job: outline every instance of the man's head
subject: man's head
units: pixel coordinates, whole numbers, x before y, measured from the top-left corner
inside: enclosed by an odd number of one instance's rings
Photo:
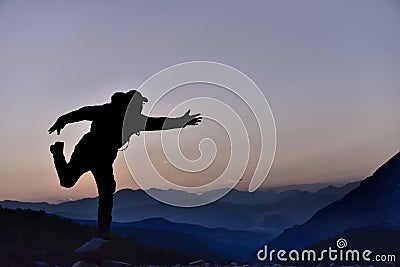
[[[131,90],[125,93],[127,97],[128,97],[131,101],[133,97],[133,101],[142,102],[140,103],[148,102],[148,99],[142,95],[139,91],[133,90]]]
[[[131,90],[127,92],[117,92],[112,95],[111,99],[111,103],[119,106],[122,108],[127,108],[127,107],[131,102],[134,107],[140,107],[140,112],[142,107],[143,103],[148,102],[148,100],[145,96],[144,98],[141,93],[135,90]]]

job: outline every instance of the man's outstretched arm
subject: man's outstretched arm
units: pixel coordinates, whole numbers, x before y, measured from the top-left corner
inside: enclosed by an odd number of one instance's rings
[[[87,120],[92,121],[96,117],[98,113],[101,108],[101,106],[86,106],[74,111],[70,112],[59,117],[55,123],[51,126],[49,130],[48,129],[49,134],[54,133],[52,132],[57,131],[57,135],[59,135],[61,130],[65,127],[66,124],[71,123]]]
[[[145,123],[144,125],[144,129],[145,131],[149,131],[166,130],[171,129],[182,128],[187,126],[190,125],[194,126],[201,122],[202,118],[199,114],[190,115],[190,110],[188,110],[183,116],[174,118],[164,117],[148,117],[144,116]]]

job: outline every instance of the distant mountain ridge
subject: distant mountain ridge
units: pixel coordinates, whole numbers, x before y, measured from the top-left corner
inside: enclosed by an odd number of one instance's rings
[[[356,188],[347,194],[341,199],[331,204],[320,210],[309,220],[303,224],[295,226],[286,230],[279,236],[268,244],[272,247],[293,249],[292,248],[300,249],[333,237],[345,231],[349,231],[354,228],[369,227],[400,227],[400,152],[375,171],[375,173],[361,182],[360,186]]]
[[[315,192],[328,186],[332,184],[326,183],[310,183],[308,184],[297,184],[285,185],[267,188],[259,189],[262,191],[270,191],[270,190],[274,191],[278,193],[285,191],[293,190],[297,190],[311,192],[315,193]],[[337,185],[335,186],[339,187],[342,185]]]
[[[278,193],[274,191],[258,191],[251,193],[233,190],[217,201],[211,204],[195,208],[185,208],[173,207],[159,202],[150,197],[144,191],[126,189],[118,191],[115,195],[113,218],[115,222],[128,222],[157,217],[161,217],[173,222],[197,224],[210,228],[221,227],[233,230],[246,230],[269,233],[276,236],[289,226],[306,221],[318,210],[328,204],[339,199],[359,185],[358,181],[339,187],[329,186],[314,193],[305,191],[291,190]],[[7,208],[29,208],[35,210],[41,210],[58,215],[74,219],[94,220],[97,216],[97,198],[87,198],[79,200],[66,202],[58,204],[20,202],[14,201],[1,201],[0,205]],[[192,199],[198,195],[177,191],[167,190],[161,193],[173,195],[180,194],[181,199],[187,198]],[[216,193],[211,191],[207,194]]]
[[[159,202],[150,197],[144,191],[126,189],[118,191],[115,195],[113,218],[115,222],[128,222],[157,217],[161,217],[173,222],[197,224],[210,228],[221,227],[233,230],[246,230],[269,233],[275,235],[281,233],[284,229],[297,223],[301,223],[307,220],[319,209],[330,203],[339,199],[359,185],[358,181],[339,187],[329,186],[314,193],[305,191],[291,190],[278,193],[274,191],[258,191],[251,193],[233,190],[217,201],[211,204],[195,208],[185,208],[173,207]],[[35,210],[41,210],[58,215],[74,219],[96,220],[97,204],[97,198],[88,198],[57,204],[20,202],[14,201],[1,201],[0,205],[7,208],[29,208]],[[174,195],[179,193],[181,199],[194,199],[198,195],[177,191],[167,190],[160,193]],[[216,193],[211,191],[207,194]]]

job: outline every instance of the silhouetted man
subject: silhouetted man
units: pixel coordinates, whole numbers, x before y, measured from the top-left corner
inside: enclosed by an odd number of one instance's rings
[[[75,147],[69,163],[66,162],[63,152],[64,142],[56,142],[50,146],[50,150],[53,155],[55,167],[62,187],[70,188],[74,186],[80,177],[86,172],[91,171],[95,179],[97,185],[99,197],[98,210],[98,227],[101,236],[107,236],[110,230],[112,218],[113,195],[116,189],[116,185],[113,174],[113,169],[112,165],[117,155],[118,150],[129,140],[130,135],[137,134],[141,131],[151,131],[182,128],[188,125],[197,125],[201,120],[200,114],[190,115],[190,110],[185,113],[182,117],[173,118],[161,117],[148,117],[142,114],[141,115],[143,103],[149,101],[134,89],[128,92],[115,92],[111,98],[111,102],[98,106],[86,106],[61,116],[57,120],[49,130],[49,135],[55,131],[59,134],[62,129],[68,124],[85,120],[92,121],[90,131],[86,133]],[[132,100],[131,106],[129,106],[130,117],[133,119],[125,123],[124,135],[123,130],[124,119],[128,106]]]

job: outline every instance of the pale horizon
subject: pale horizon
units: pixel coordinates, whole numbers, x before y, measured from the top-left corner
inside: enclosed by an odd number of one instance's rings
[[[310,187],[314,186],[318,189],[309,190],[305,189],[297,189],[309,192],[315,192],[327,187],[330,186],[340,187],[345,185],[362,181],[363,179],[359,180],[349,181],[341,181],[343,182],[338,181],[330,183],[329,182],[323,183],[314,183],[296,184],[280,185],[269,187],[264,187],[255,191],[266,191],[271,190],[273,191],[279,189],[277,193],[281,192],[282,189],[286,187],[295,187],[310,186]],[[75,198],[53,199],[43,200],[21,199],[0,199],[0,201],[15,201],[20,202],[41,203],[58,204],[66,202],[80,200],[88,198],[96,198],[97,194],[90,195],[79,198]],[[124,188],[119,188],[116,193],[123,190],[130,190],[135,191],[140,190],[144,191],[155,190],[167,191],[170,190],[174,191],[174,189],[166,189],[158,188],[142,189],[138,187],[137,188],[129,187]],[[250,193],[246,190],[241,190],[237,188],[232,189],[243,192]],[[200,195],[203,193],[194,193],[186,192],[187,193],[192,194]],[[223,190],[226,188],[217,188],[212,190]],[[182,191],[180,192],[184,192],[186,191]]]

